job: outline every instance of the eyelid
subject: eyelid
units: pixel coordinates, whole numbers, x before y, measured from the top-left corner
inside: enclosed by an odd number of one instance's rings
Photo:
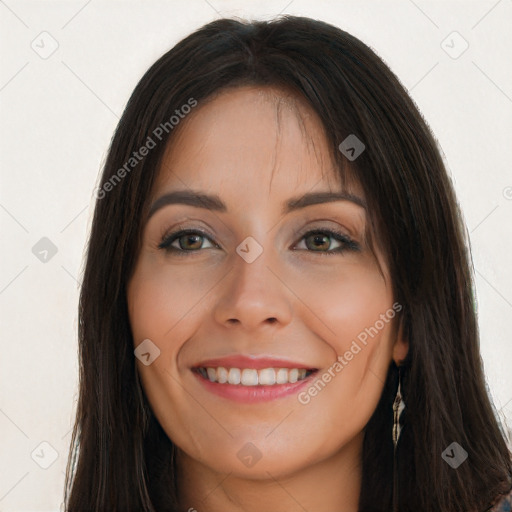
[[[327,219],[316,219],[314,220],[306,220],[307,226],[302,227],[294,232],[295,237],[303,236],[308,233],[312,231],[331,231],[337,234],[342,235],[354,241],[357,241],[357,237],[353,235],[354,230],[352,230],[345,226],[340,222]]]

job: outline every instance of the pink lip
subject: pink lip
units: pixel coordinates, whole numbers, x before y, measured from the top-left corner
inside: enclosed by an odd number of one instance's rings
[[[251,369],[281,368],[316,369],[309,365],[298,362],[295,362],[282,359],[267,357],[251,357],[240,355],[233,355],[224,357],[205,360],[193,366],[193,368],[221,367],[228,368]]]
[[[302,380],[295,383],[279,384],[263,386],[246,386],[240,385],[222,384],[205,379],[199,372],[193,370],[193,373],[207,391],[227,399],[240,403],[250,404],[270,401],[278,398],[282,398],[290,395],[298,393],[300,389],[311,383],[312,378],[316,377],[316,371]],[[287,366],[281,366],[282,360],[278,366],[274,364],[276,360],[272,360],[273,364],[269,366],[263,366],[260,368],[277,367],[289,367]],[[297,368],[297,366],[288,366],[292,368]],[[242,368],[248,368],[248,366],[242,366]]]

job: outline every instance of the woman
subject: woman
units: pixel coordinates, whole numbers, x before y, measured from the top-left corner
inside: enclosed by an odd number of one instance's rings
[[[509,510],[512,475],[511,455],[487,391],[480,357],[472,278],[463,224],[451,184],[431,132],[399,81],[371,49],[349,34],[323,22],[288,16],[269,22],[246,23],[225,19],[210,23],[176,45],[149,69],[134,91],[112,140],[97,197],[80,300],[80,396],[67,473],[66,510],[209,511],[460,511]]]

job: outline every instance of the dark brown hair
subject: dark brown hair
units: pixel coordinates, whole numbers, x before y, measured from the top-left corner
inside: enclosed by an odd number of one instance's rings
[[[161,123],[167,122],[175,112],[192,98],[200,104],[224,89],[241,85],[282,86],[305,98],[322,121],[341,177],[348,167],[362,187],[389,266],[395,300],[404,306],[400,321],[410,348],[403,367],[402,389],[406,406],[397,454],[398,507],[400,511],[430,512],[483,511],[512,486],[512,459],[488,392],[480,355],[469,244],[453,188],[431,131],[396,76],[370,48],[348,33],[326,23],[302,17],[285,16],[272,21],[244,22],[228,19],[215,20],[184,39],[152,65],[135,88],[112,139],[97,196],[79,304],[80,390],[66,476],[65,511],[178,511],[175,447],[152,413],[138,380],[125,291],[133,272],[141,241],[142,224],[165,147],[175,132],[170,128],[159,144],[118,181],[111,180]],[[397,367],[392,361],[379,404],[364,431],[363,474],[359,511],[364,512],[390,512],[393,500],[392,404],[397,388]],[[364,153],[350,163],[337,147],[349,134],[355,134],[366,146]],[[442,452],[454,441],[468,451],[468,459],[455,470],[442,459]]]

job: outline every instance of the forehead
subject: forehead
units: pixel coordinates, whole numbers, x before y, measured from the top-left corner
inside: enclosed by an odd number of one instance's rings
[[[244,86],[225,90],[201,103],[183,120],[171,138],[166,149],[158,175],[155,188],[159,190],[186,185],[216,190],[237,187],[241,190],[270,195],[270,185],[277,195],[292,190],[341,190],[339,176],[332,159],[332,149],[326,138],[324,128],[317,114],[303,98],[286,89],[267,86]],[[361,187],[352,179],[348,191],[362,196]]]

